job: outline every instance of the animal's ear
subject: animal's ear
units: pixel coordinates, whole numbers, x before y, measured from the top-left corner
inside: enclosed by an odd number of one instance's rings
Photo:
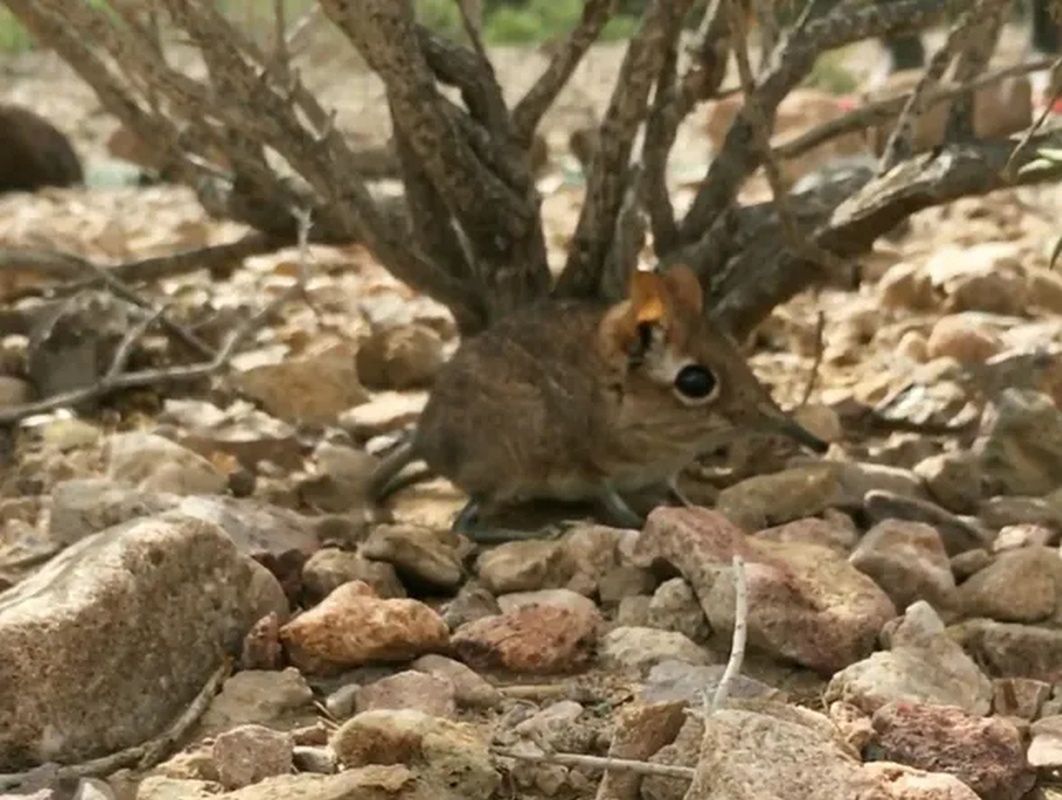
[[[635,270],[631,276],[629,290],[630,309],[636,324],[659,324],[666,320],[668,311],[667,296],[668,288],[663,277],[657,273],[639,270]]]
[[[672,267],[665,272],[663,279],[674,301],[688,309],[698,316],[702,313],[704,301],[704,293],[700,282],[697,276],[691,268],[683,264],[679,264]]]

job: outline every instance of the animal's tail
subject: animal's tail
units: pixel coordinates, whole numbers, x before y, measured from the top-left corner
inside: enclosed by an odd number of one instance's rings
[[[414,451],[413,434],[410,434],[381,461],[374,471],[369,482],[369,497],[375,502],[381,501],[403,486],[420,479],[421,475],[411,476],[411,480],[396,480],[399,474],[411,463],[418,459]]]

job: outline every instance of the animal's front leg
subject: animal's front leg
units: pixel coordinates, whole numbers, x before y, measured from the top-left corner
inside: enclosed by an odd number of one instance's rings
[[[612,519],[613,522],[621,527],[639,529],[643,527],[645,520],[631,509],[624,499],[611,487],[606,487],[599,499],[602,506]]]

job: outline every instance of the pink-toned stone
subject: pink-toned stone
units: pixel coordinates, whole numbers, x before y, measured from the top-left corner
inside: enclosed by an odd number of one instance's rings
[[[659,559],[673,564],[693,587],[714,631],[733,629],[734,597],[732,558],[737,553],[744,559],[748,594],[748,626],[750,643],[770,653],[791,659],[822,672],[833,672],[869,655],[882,626],[897,613],[892,601],[872,580],[852,567],[844,558],[828,548],[812,545],[747,539],[742,531],[717,512],[699,508],[658,508],[651,513],[635,549],[634,558],[643,566]]]
[[[451,646],[462,659],[476,669],[502,668],[513,672],[542,674],[568,672],[583,666],[589,660],[601,617],[555,606],[527,606],[505,614],[480,619],[466,624],[453,633]]]
[[[426,653],[445,649],[448,638],[447,627],[440,616],[425,604],[409,599],[381,599],[362,581],[354,581],[338,587],[323,602],[296,618],[281,629],[280,636],[293,663],[304,671],[325,673],[379,661],[404,661]]]
[[[875,736],[873,747],[885,759],[932,772],[944,772],[959,778],[985,800],[1018,800],[1034,785],[1035,777],[1027,762],[1021,734],[1013,722],[999,717],[983,718],[974,716],[956,707],[922,705],[909,703],[892,703],[878,710],[873,717]]]
[[[444,678],[417,671],[408,670],[376,681],[359,689],[356,696],[356,712],[384,709],[414,709],[435,717],[453,718],[456,714],[455,690],[452,682]]]

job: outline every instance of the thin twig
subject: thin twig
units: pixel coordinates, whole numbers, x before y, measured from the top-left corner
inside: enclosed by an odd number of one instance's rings
[[[157,369],[150,369],[113,375],[107,375],[91,385],[71,390],[31,403],[0,407],[0,425],[9,425],[30,416],[100,398],[120,389],[140,388],[158,384],[198,380],[216,373],[225,368],[244,339],[281,305],[299,293],[300,285],[296,284],[258,312],[241,323],[226,340],[214,359],[196,364]]]
[[[695,773],[694,768],[677,765],[670,765],[634,760],[565,753],[522,753],[500,748],[492,748],[492,753],[500,757],[539,763],[548,763],[561,765],[586,767],[603,770],[625,770],[648,776],[658,776],[692,780]]]
[[[740,673],[744,658],[747,638],[747,622],[748,612],[747,587],[744,563],[740,555],[735,554],[732,560],[735,585],[735,620],[730,657],[707,710],[708,714],[714,713],[722,708],[726,702],[733,682]]]
[[[824,354],[824,333],[826,320],[824,312],[819,310],[815,332],[815,343],[814,358],[799,407],[806,406],[816,385]]]
[[[772,149],[776,157],[787,160],[796,158],[825,142],[845,134],[860,131],[872,125],[886,121],[900,113],[913,92],[906,92],[897,96],[866,104],[841,116],[823,123]],[[1010,78],[1020,76],[1047,68],[1057,62],[1053,59],[1040,59],[1029,63],[1017,64],[986,73],[974,80],[943,90],[938,89],[930,92],[926,101],[928,109],[970,91],[974,91]]]
[[[124,372],[135,346],[141,339],[151,325],[162,317],[166,306],[162,306],[151,313],[135,324],[127,331],[116,349],[110,365],[103,380],[111,380]]]
[[[772,192],[776,211],[789,244],[795,252],[838,274],[844,262],[835,255],[816,245],[802,233],[789,203],[788,190],[782,178],[781,171],[770,144],[771,123],[761,105],[752,71],[748,48],[748,34],[744,17],[738,0],[726,0],[731,23],[732,44],[745,97],[745,107],[751,123],[756,146],[762,151],[762,161]]]
[[[122,768],[133,767],[143,770],[154,766],[164,758],[176,743],[180,741],[206,710],[220,686],[231,670],[231,659],[226,657],[223,662],[211,675],[196,696],[185,710],[163,734],[149,741],[112,754],[78,764],[60,766],[56,771],[56,779],[67,779],[110,774]],[[34,775],[34,771],[0,775],[0,789],[16,787]]]
[[[927,96],[940,80],[957,55],[967,47],[970,38],[978,32],[978,22],[1003,0],[977,0],[974,6],[963,12],[951,29],[943,46],[936,52],[904,106],[896,125],[888,139],[879,166],[879,172],[883,175],[911,153],[911,141],[916,123],[928,106]]]
[[[1053,91],[1038,119],[1026,131],[1010,156],[1004,169],[1004,175],[1007,180],[1013,180],[1016,170],[1016,165],[1019,158],[1027,149],[1032,138],[1042,127],[1052,112],[1055,104],[1062,95],[1062,81],[1057,81]],[[1062,67],[1062,55],[1054,60],[1049,68],[1052,75]]]

